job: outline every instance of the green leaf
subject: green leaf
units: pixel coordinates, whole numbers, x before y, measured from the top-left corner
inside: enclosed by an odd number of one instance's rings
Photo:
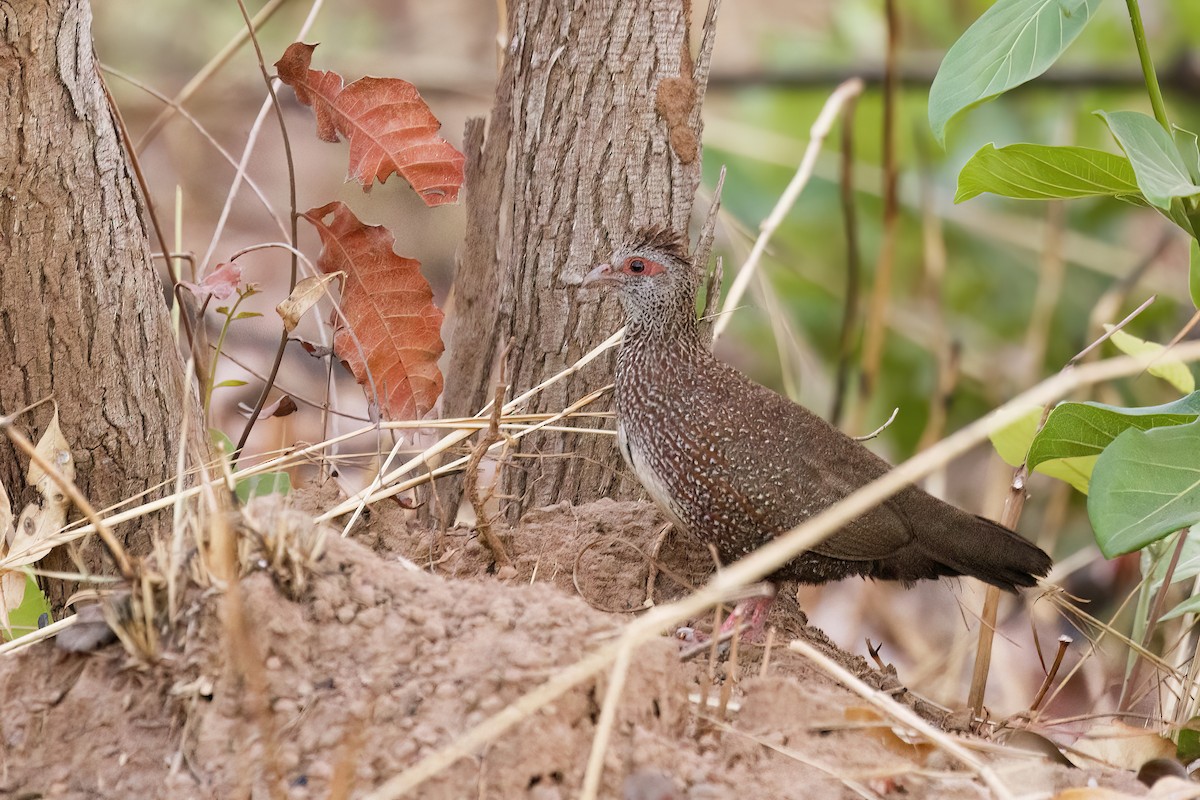
[[[1028,465],[1031,470],[1045,462],[1066,458],[1099,455],[1116,437],[1129,428],[1136,428],[1142,430],[1190,423],[1200,417],[1200,391],[1174,402],[1156,406],[1127,408],[1091,402],[1064,402],[1055,407],[1051,412],[1044,427],[1033,440],[1028,450]]]
[[[1041,419],[1042,411],[1041,407],[1033,407],[1007,426],[991,433],[989,437],[998,455],[1010,466],[1017,467],[1024,463],[1031,444],[1037,431],[1037,426]]]
[[[1200,308],[1200,242],[1193,238],[1190,243],[1189,288],[1190,297],[1195,307]]]
[[[1200,136],[1177,126],[1173,126],[1173,136],[1175,145],[1186,167],[1193,182],[1200,184]]]
[[[247,385],[247,381],[238,379],[228,379],[215,385],[214,388],[233,387],[237,387]]]
[[[223,432],[215,428],[210,428],[209,433],[210,441],[214,450],[226,456],[233,454],[235,447],[231,439]]]
[[[254,497],[264,496],[274,494],[287,495],[291,490],[290,477],[286,472],[277,472],[273,473],[266,473],[250,476],[237,481],[235,489],[236,495],[243,503]]]
[[[1200,186],[1193,182],[1190,172],[1172,138],[1155,119],[1139,112],[1124,111],[1114,112],[1097,111],[1096,114],[1104,119],[1113,135],[1126,153],[1136,175],[1138,185],[1143,195],[1153,206],[1169,212],[1172,199],[1178,197],[1189,197],[1200,193]]]
[[[257,317],[261,317],[262,315],[260,312],[244,311],[235,315],[232,319],[237,320]]]
[[[1149,592],[1152,596],[1161,587],[1177,545],[1178,533],[1142,549],[1140,556],[1141,575],[1149,580]],[[1172,574],[1172,584],[1191,580],[1200,574],[1200,536],[1193,537],[1189,534],[1185,541],[1177,564]]]
[[[49,618],[51,611],[47,599],[32,576],[27,574],[25,592],[22,602],[14,609],[9,612],[9,622],[14,639],[38,629],[39,625],[39,619],[44,613]]]
[[[1195,379],[1188,366],[1179,360],[1171,357],[1158,357],[1166,351],[1162,344],[1146,341],[1123,331],[1113,331],[1110,341],[1121,351],[1130,355],[1143,355],[1154,356],[1155,360],[1146,368],[1149,373],[1166,381],[1182,393],[1189,394],[1195,390]],[[1105,324],[1106,330],[1112,331],[1114,326]]]
[[[997,0],[963,35],[947,52],[930,89],[928,111],[930,126],[937,141],[944,145],[946,124],[958,113],[1041,75],[1053,64],[1085,27],[1100,4],[1100,0]]]
[[[991,434],[990,438],[998,454],[1010,466],[1016,467],[1025,462],[1042,416],[1042,408],[1034,407],[1008,426]],[[1090,477],[1096,458],[1092,455],[1075,458],[1061,458],[1041,465],[1038,471],[1069,484],[1082,493],[1087,494]]]
[[[1098,150],[1080,147],[1055,147],[1032,144],[1016,144],[996,149],[993,144],[987,144],[972,156],[959,174],[955,203],[963,202],[985,192],[1018,199],[1051,199],[1096,196],[1140,196],[1133,168],[1125,157]]]
[[[1177,758],[1184,764],[1188,764],[1200,757],[1200,718],[1193,717],[1178,731],[1177,750]]]
[[[1200,521],[1200,420],[1188,424],[1147,430],[1129,429],[1116,438],[1101,455],[1094,469],[1088,503],[1088,511],[1099,548],[1109,558],[1137,550],[1170,534]]]

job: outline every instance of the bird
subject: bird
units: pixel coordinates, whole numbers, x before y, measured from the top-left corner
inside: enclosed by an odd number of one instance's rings
[[[675,527],[714,550],[723,565],[736,561],[892,469],[886,461],[803,406],[754,381],[715,357],[697,319],[696,302],[701,276],[687,254],[687,240],[668,226],[654,226],[637,231],[583,278],[583,286],[617,292],[625,313],[625,331],[617,359],[614,384],[618,448],[633,474]],[[1034,585],[1053,565],[1048,554],[1007,527],[957,508],[911,484],[768,576],[768,580],[821,584],[853,576],[910,583],[947,576],[970,576],[1010,592]],[[751,626],[761,631],[770,600],[758,600],[736,613],[752,616]]]

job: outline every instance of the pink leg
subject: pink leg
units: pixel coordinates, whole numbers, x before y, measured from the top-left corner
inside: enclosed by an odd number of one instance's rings
[[[742,634],[742,641],[759,642],[763,640],[768,615],[774,601],[774,594],[766,597],[754,597],[739,602],[731,613],[725,620],[720,628],[719,635],[729,633],[742,624],[748,623],[749,627]]]

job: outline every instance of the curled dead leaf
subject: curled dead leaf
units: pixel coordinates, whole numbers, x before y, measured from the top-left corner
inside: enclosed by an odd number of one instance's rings
[[[276,311],[283,321],[285,330],[289,333],[293,332],[302,316],[327,293],[329,284],[345,274],[340,271],[318,276],[311,276],[299,281],[289,296],[276,307]]]

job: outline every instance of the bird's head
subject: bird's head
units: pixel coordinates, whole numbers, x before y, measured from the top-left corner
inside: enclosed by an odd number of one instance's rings
[[[615,248],[609,261],[598,265],[582,279],[585,287],[614,287],[618,292],[629,320],[633,322],[641,318],[660,319],[665,315],[679,313],[681,308],[694,322],[695,316],[694,306],[698,280],[686,252],[686,240],[673,230],[664,227],[642,229],[626,243]]]

